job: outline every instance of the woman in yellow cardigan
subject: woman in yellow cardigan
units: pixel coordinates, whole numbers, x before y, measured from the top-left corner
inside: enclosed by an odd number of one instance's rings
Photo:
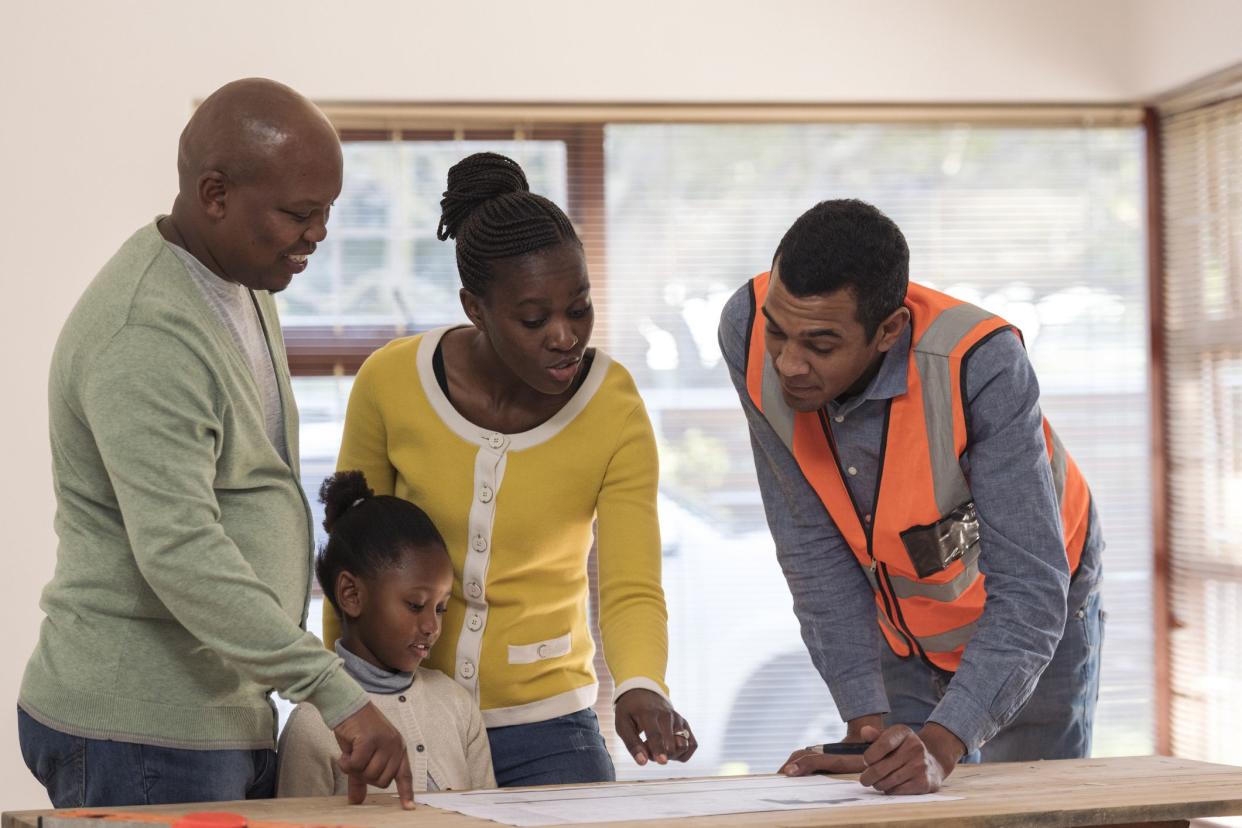
[[[507,157],[483,152],[460,161],[449,171],[438,238],[455,238],[463,308],[471,324],[394,341],[371,356],[361,368],[350,396],[338,468],[362,470],[377,494],[395,494],[424,508],[445,537],[454,566],[454,588],[440,641],[425,663],[446,673],[472,694],[484,713],[498,783],[503,786],[612,780],[615,772],[591,707],[598,695],[588,614],[587,558],[595,528],[599,566],[599,622],[607,664],[615,680],[616,730],[638,764],[688,759],[697,746],[690,728],[669,702],[664,677],[667,658],[667,617],[660,577],[661,555],[656,508],[658,466],[654,435],[630,373],[602,352],[588,347],[594,315],[583,247],[563,210],[530,191],[522,169]],[[336,639],[336,618],[325,604],[325,639]]]

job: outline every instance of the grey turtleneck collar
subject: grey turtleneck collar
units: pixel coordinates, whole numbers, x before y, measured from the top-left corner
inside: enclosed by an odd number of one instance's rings
[[[344,647],[339,639],[335,644],[335,652],[343,659],[346,672],[358,682],[366,692],[389,695],[407,690],[414,682],[414,674],[405,672],[392,672],[373,665]]]

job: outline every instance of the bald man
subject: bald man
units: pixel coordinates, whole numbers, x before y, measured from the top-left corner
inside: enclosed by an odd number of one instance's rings
[[[412,807],[411,777],[403,739],[317,639],[304,630],[313,554],[312,514],[299,485],[298,422],[273,294],[288,287],[324,238],[331,207],[342,186],[342,153],[335,130],[319,110],[296,92],[272,81],[252,79],[227,84],[203,102],[182,133],[178,155],[179,191],[171,212],[138,230],[98,273],[70,315],[57,342],[48,383],[58,542],[56,573],[41,595],[45,619],[17,701],[23,758],[58,807],[240,800],[274,795],[276,718],[269,693],[313,704],[337,735],[353,801],[362,801],[367,782],[385,788],[395,777],[403,801]]]

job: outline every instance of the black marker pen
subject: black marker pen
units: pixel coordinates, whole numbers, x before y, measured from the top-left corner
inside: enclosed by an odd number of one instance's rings
[[[819,745],[808,746],[806,750],[814,753],[818,753],[840,755],[861,755],[871,746],[872,742],[836,742]]]

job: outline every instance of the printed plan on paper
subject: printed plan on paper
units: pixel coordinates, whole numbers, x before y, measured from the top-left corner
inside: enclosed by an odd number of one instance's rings
[[[417,794],[417,802],[513,826],[540,826],[632,820],[663,820],[685,817],[837,807],[912,804],[961,799],[940,794],[889,797],[851,781],[819,776],[794,778],[770,775],[686,780],[674,780],[507,791],[489,790]]]

